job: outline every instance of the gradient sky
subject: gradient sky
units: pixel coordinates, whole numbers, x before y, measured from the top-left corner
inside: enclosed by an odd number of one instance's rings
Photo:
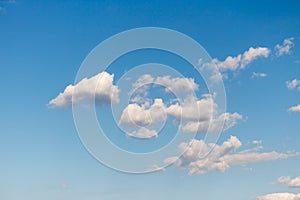
[[[243,143],[242,150],[253,148],[253,140],[262,141],[262,152],[300,152],[300,112],[287,111],[293,106],[300,105],[300,89],[287,87],[287,81],[300,80],[300,3],[296,1],[252,1],[245,3],[238,1],[221,2],[181,1],[53,1],[11,1],[1,0],[0,5],[0,54],[1,78],[0,119],[1,123],[0,156],[0,200],[95,200],[140,199],[144,200],[163,199],[198,199],[213,200],[228,199],[232,200],[253,199],[271,193],[286,192],[295,194],[300,193],[300,186],[292,188],[278,183],[277,179],[282,176],[289,176],[293,178],[300,176],[300,156],[292,156],[286,159],[247,164],[243,166],[233,166],[223,172],[213,170],[201,175],[197,174],[190,175],[188,170],[172,166],[161,172],[139,175],[121,173],[108,168],[101,164],[88,153],[80,141],[73,121],[72,110],[49,108],[48,103],[69,85],[74,83],[75,76],[83,60],[94,47],[107,38],[122,31],[140,27],[162,27],[176,30],[193,38],[205,48],[212,58],[217,58],[221,63],[229,56],[238,56],[250,48],[265,47],[271,51],[267,58],[256,59],[243,69],[235,71],[228,71],[229,77],[224,80],[227,97],[227,110],[231,113],[237,112],[244,117],[236,125],[222,134],[218,144],[220,145],[232,135],[237,137]],[[275,45],[283,45],[284,39],[293,38],[291,48],[280,56]],[[159,59],[158,52],[151,52],[146,60]],[[131,65],[141,63],[141,54],[138,60],[123,60]],[[186,77],[193,77],[193,72],[186,72]],[[266,75],[267,77],[253,76],[253,73]],[[114,72],[118,77],[126,68],[119,72]]]

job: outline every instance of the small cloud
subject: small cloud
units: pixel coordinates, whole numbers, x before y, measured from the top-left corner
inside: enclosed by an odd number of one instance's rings
[[[252,79],[255,78],[264,78],[268,76],[268,74],[264,73],[259,73],[253,72],[251,77]]]
[[[300,112],[300,104],[295,106],[294,106],[288,109],[289,112]]]
[[[277,183],[286,184],[288,187],[293,188],[300,188],[300,176],[293,178],[292,178],[288,176],[284,176],[280,177],[277,181],[279,182]]]
[[[300,89],[300,80],[294,79],[291,81],[286,81],[286,87],[290,90],[296,89],[296,87],[299,91]]]
[[[276,54],[278,57],[286,54],[290,54],[291,53],[291,49],[294,47],[294,43],[293,42],[294,38],[292,37],[290,38],[288,38],[284,40],[282,45],[277,44],[275,47]]]
[[[127,136],[132,137],[134,137],[144,139],[149,139],[155,137],[157,138],[158,136],[158,134],[156,130],[151,130],[144,127],[142,127],[136,131],[130,132],[132,133],[127,133]]]
[[[262,141],[260,140],[256,140],[252,141],[252,144],[257,145],[261,145],[262,143]]]

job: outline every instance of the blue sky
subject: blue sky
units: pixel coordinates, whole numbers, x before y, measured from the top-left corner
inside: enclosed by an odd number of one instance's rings
[[[75,200],[158,199],[171,199],[178,200],[192,198],[211,200],[228,199],[234,200],[259,198],[263,200],[278,199],[273,193],[283,193],[281,199],[297,199],[296,194],[300,193],[300,186],[297,182],[300,171],[299,143],[300,115],[299,109],[289,110],[292,106],[300,105],[300,52],[300,15],[298,11],[300,4],[296,1],[267,1],[263,3],[256,1],[245,3],[238,1],[216,1],[212,2],[186,1],[24,1],[4,1],[0,2],[0,64],[2,72],[1,85],[2,94],[0,101],[1,114],[0,165],[0,198],[8,200],[31,200],[40,199]],[[122,173],[106,167],[91,156],[80,141],[74,123],[71,109],[51,108],[47,104],[69,85],[73,84],[78,70],[89,52],[102,41],[120,32],[138,27],[160,27],[172,29],[184,33],[202,45],[214,60],[216,66],[220,68],[223,76],[227,99],[227,110],[229,114],[238,113],[242,118],[233,115],[234,126],[222,133],[218,143],[220,147],[228,140],[235,151],[230,152],[229,156],[248,149],[258,157],[263,153],[276,152],[281,155],[287,155],[282,159],[266,159],[262,162],[232,164],[223,173],[219,168],[211,171],[207,165],[204,173],[189,174],[191,169],[177,163],[161,172],[137,175]],[[144,63],[155,62],[169,65],[183,73],[185,77],[193,78],[200,88],[196,95],[200,100],[207,91],[202,79],[191,70],[186,70],[187,64],[173,55],[157,51],[145,51],[125,56],[116,61],[106,72],[115,74],[113,84],[132,67]],[[112,135],[107,136],[123,147],[133,151],[156,148],[155,144],[141,139],[142,145],[132,146],[127,143],[128,137]],[[240,59],[236,65],[225,62],[229,55],[236,60],[251,48],[257,49],[256,54],[244,68]],[[156,91],[150,91],[150,97],[163,99],[172,98],[171,94],[162,93],[162,89],[155,87]],[[109,108],[101,106],[97,109],[98,120],[102,113],[109,113]],[[172,117],[168,118],[169,130],[173,131],[174,113],[168,111]],[[162,135],[151,139],[164,143],[169,138]],[[116,130],[114,124],[106,123],[106,130]],[[235,139],[229,139],[233,135],[242,143],[241,147]],[[257,152],[250,149],[262,146]],[[290,45],[287,50],[279,50]],[[200,134],[198,141],[204,138]],[[283,176],[290,176],[279,180]],[[255,141],[259,144],[251,144]]]

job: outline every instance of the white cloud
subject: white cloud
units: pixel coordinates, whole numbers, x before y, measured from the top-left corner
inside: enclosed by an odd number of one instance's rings
[[[258,47],[256,48],[250,47],[248,51],[244,52],[241,62],[241,66],[242,70],[244,68],[254,60],[260,57],[262,57],[267,58],[269,55],[271,51],[267,48],[263,47]]]
[[[217,105],[216,104],[211,97],[207,96],[209,97],[204,97],[203,99],[197,100],[196,99],[192,97],[191,98],[187,98],[182,102],[182,106],[178,103],[171,105],[167,108],[167,113],[171,116],[175,117],[178,120],[191,121],[189,120],[197,121],[201,120],[202,121],[211,119],[214,113],[213,113],[216,109]]]
[[[164,103],[163,103],[162,99],[155,99],[153,104],[148,107],[148,105],[142,104],[144,105],[139,105],[135,103],[131,104],[128,104],[126,108],[123,110],[119,123],[120,125],[124,125],[129,127],[144,126],[150,126],[156,123],[158,123],[166,120],[167,116]]]
[[[224,113],[215,118],[210,120],[198,121],[191,121],[186,124],[182,127],[183,132],[200,133],[207,132],[212,133],[216,133],[225,131],[231,128],[236,125],[238,120],[242,120],[243,116],[237,113],[230,114],[232,113]]]
[[[298,88],[296,89],[300,90],[300,80],[294,79],[291,81],[286,81],[286,85],[289,90],[292,90]]]
[[[269,194],[262,196],[261,196],[256,199],[261,200],[300,200],[300,194],[286,193],[272,193],[274,194]]]
[[[257,145],[263,144],[262,143],[262,141],[260,140],[256,140],[252,141],[252,144]]]
[[[75,85],[70,85],[65,88],[64,92],[61,93],[56,97],[49,102],[49,106],[52,107],[68,108],[72,106],[72,100],[74,104],[76,104],[85,101],[93,101],[95,98],[95,103],[98,105],[113,103],[117,103],[119,100],[119,90],[117,86],[113,85],[114,74],[110,74],[106,72],[102,72],[90,78],[85,78],[83,79]]]
[[[157,77],[155,81],[155,84],[161,85],[165,87],[166,87],[166,92],[172,92],[176,94],[184,93],[185,94],[191,94],[198,90],[198,84],[196,84],[193,78],[178,78],[180,77],[173,78],[169,76],[163,76],[161,77]]]
[[[278,181],[278,182],[282,184],[286,184],[288,187],[295,188],[300,188],[300,176],[298,177],[292,178],[288,176],[283,176],[279,178]]]
[[[260,57],[262,57],[267,58],[270,54],[271,51],[268,48],[264,47],[259,47],[255,48],[251,47],[249,49],[242,54],[240,54],[234,57],[232,56],[228,56],[224,61],[220,61],[216,58],[212,60],[213,64],[214,64],[218,67],[220,71],[224,72],[227,71],[238,71],[238,70],[246,68],[251,62]]]
[[[211,95],[203,95],[203,98],[199,100],[192,98],[186,99],[181,105],[177,103],[172,105],[167,108],[168,115],[175,117],[178,121],[183,120],[183,125],[181,128],[182,131],[189,133],[201,133],[206,132],[215,133],[227,130],[232,127],[236,125],[237,121],[243,119],[242,115],[235,113],[223,113],[219,114],[217,111],[217,105],[214,101]]]
[[[202,140],[198,140],[194,139],[189,143],[181,143],[179,146],[180,151],[185,153],[180,157],[170,157],[165,160],[166,163],[175,163],[175,165],[181,168],[189,170],[189,174],[203,174],[209,171],[218,171],[223,172],[228,169],[234,166],[244,166],[250,163],[254,163],[273,160],[284,159],[296,155],[291,153],[286,154],[273,151],[271,152],[259,152],[259,149],[255,148],[237,152],[237,151],[242,145],[241,141],[235,136],[231,136],[230,138],[221,145],[207,144]],[[205,157],[200,159],[199,155],[208,155]]]
[[[149,139],[153,137],[158,137],[158,134],[156,130],[151,130],[147,128],[143,127],[140,128],[136,131],[134,131],[126,134],[131,137],[136,137],[145,139]]]
[[[288,109],[288,111],[293,112],[300,112],[300,104],[295,106],[294,106]]]
[[[268,76],[266,73],[259,73],[253,72],[252,75],[251,79],[252,78],[264,78]]]
[[[285,54],[289,54],[291,53],[291,49],[294,47],[294,43],[293,42],[294,38],[292,37],[290,38],[288,38],[283,41],[283,45],[281,45],[277,44],[275,47],[276,54],[277,56],[281,56]]]
[[[153,77],[149,74],[145,74],[140,77],[139,77],[137,81],[133,84],[132,89],[135,93],[140,93],[144,95],[144,96],[148,94],[148,90],[150,89],[150,84],[158,85],[161,86],[165,87],[165,91],[168,92],[172,92],[176,94],[192,94],[196,91],[198,90],[199,86],[195,82],[193,78],[187,78],[164,76],[160,76],[155,78]]]

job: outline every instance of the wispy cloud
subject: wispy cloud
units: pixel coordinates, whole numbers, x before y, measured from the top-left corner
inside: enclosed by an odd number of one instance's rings
[[[262,196],[261,196],[256,199],[261,200],[300,200],[300,194],[286,193],[272,193],[274,194],[269,194]]]
[[[291,50],[294,46],[294,41],[293,43],[294,38],[292,37],[290,38],[284,39],[283,43],[282,45],[278,44],[275,47],[276,54],[277,56],[281,56],[286,54],[290,54],[291,52]]]
[[[251,77],[252,79],[255,78],[264,78],[268,76],[269,75],[265,73],[261,73],[253,72]]]
[[[298,88],[296,89],[300,90],[300,80],[294,79],[291,81],[286,81],[286,85],[289,90],[292,90]]]

